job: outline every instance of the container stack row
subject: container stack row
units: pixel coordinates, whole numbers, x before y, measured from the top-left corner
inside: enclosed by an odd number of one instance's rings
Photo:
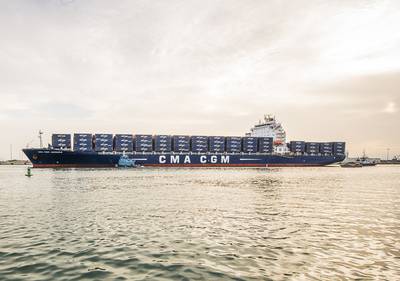
[[[322,143],[315,142],[293,141],[292,141],[288,144],[289,150],[293,153],[299,154],[320,155],[318,154],[327,155],[344,155],[345,153],[345,143],[343,142],[320,142]]]
[[[148,153],[152,152],[167,153],[171,152],[182,153],[188,152],[199,153],[205,153],[209,152],[214,153],[264,153],[269,154],[273,152],[273,138],[267,137],[203,136],[171,135],[142,135],[120,134],[103,134],[77,133],[73,137],[73,148],[75,151],[118,152],[139,152]],[[295,154],[322,155],[345,155],[345,142],[317,142],[291,141],[288,145],[289,151]],[[71,134],[53,134],[52,139],[52,146],[57,149],[71,149]]]

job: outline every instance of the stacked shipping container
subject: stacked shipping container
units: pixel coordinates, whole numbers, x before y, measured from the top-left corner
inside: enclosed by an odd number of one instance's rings
[[[304,153],[305,151],[305,142],[303,141],[291,141],[289,145],[289,148],[291,152],[296,153]]]
[[[305,151],[307,154],[311,154],[315,155],[319,153],[319,143],[315,142],[306,142],[305,147]]]
[[[60,149],[70,149],[71,147],[71,135],[69,134],[53,134],[52,137],[52,144],[53,148]]]
[[[113,141],[113,134],[95,134],[92,138],[92,134],[86,133],[75,133],[73,140],[73,147],[75,151],[88,151],[107,152],[117,151],[118,152],[130,152],[134,151],[141,152],[188,152],[205,153],[209,152],[214,153],[238,153],[242,152],[247,153],[273,153],[273,137],[245,137],[201,136],[190,136],[180,135],[173,136],[167,135],[142,135],[116,134]],[[314,142],[292,141],[288,144],[289,150],[293,153],[304,153],[312,155],[322,154],[325,155],[345,155],[345,142]],[[52,134],[52,146],[57,149],[71,149],[71,135],[67,134]]]
[[[171,152],[172,144],[172,140],[171,136],[167,135],[157,135],[155,136],[154,137],[154,150],[157,152]]]
[[[135,151],[138,152],[149,152],[153,151],[153,140],[152,135],[135,135]]]
[[[328,142],[322,142],[324,143],[320,143],[320,153],[325,155],[328,154],[332,154],[333,144],[334,143]]]
[[[273,151],[273,138],[271,137],[259,137],[258,139],[259,145],[259,149],[257,150],[261,153],[272,153]]]
[[[225,137],[219,136],[210,136],[209,139],[209,151],[215,153],[221,153],[225,152]]]
[[[95,134],[94,139],[94,145],[95,151],[102,152],[112,152],[113,150],[113,135],[111,134]]]
[[[343,142],[334,142],[333,145],[333,154],[336,155],[344,155],[345,153],[345,143]]]
[[[226,151],[229,153],[240,153],[242,150],[242,138],[240,137],[226,137]]]
[[[192,136],[191,139],[191,151],[194,152],[200,153],[204,153],[208,151],[208,137],[206,136]]]
[[[92,134],[86,133],[75,133],[74,136],[74,145],[73,147],[75,151],[92,151],[93,149],[93,138]]]
[[[116,134],[114,138],[114,147],[115,151],[120,152],[132,152],[133,150],[133,135],[127,134]]]
[[[190,150],[190,137],[181,135],[182,136],[173,136],[173,151],[176,152],[189,152]]]
[[[254,137],[245,137],[241,140],[243,140],[243,152],[248,153],[256,153],[258,150],[258,138]]]

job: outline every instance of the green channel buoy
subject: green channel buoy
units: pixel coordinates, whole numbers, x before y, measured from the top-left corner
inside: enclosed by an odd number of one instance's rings
[[[25,176],[30,177],[32,176],[31,169],[31,167],[28,167],[27,170],[27,174],[26,172]]]

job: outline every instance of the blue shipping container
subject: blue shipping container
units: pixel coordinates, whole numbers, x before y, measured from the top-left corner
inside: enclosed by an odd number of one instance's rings
[[[237,153],[242,151],[242,138],[240,137],[226,137],[226,151],[230,153]]]
[[[116,134],[114,138],[114,150],[120,152],[132,152],[133,150],[133,135],[129,134]]]
[[[272,153],[273,151],[273,138],[271,137],[261,137],[259,138],[258,139],[259,147],[258,151],[261,153]]]
[[[93,149],[93,138],[92,134],[88,133],[75,133],[74,136],[74,150],[77,151],[92,151]]]
[[[113,150],[113,135],[111,134],[95,134],[94,139],[95,152],[96,151],[101,152],[112,152]]]
[[[308,154],[318,154],[320,149],[319,147],[320,147],[319,143],[315,142],[306,142],[305,147],[305,152]]]
[[[325,154],[332,154],[333,144],[330,142],[322,142],[324,143],[320,143],[320,153]]]
[[[190,138],[189,136],[185,136],[181,135],[179,136],[173,136],[173,150],[176,152],[188,152],[190,149]]]
[[[225,137],[219,136],[210,136],[209,139],[209,151],[212,152],[221,153],[225,151]]]
[[[208,150],[208,137],[206,136],[192,136],[191,139],[191,151],[194,152],[207,152]]]
[[[61,149],[70,149],[71,147],[71,135],[69,134],[53,134],[52,137],[52,145],[54,148]]]
[[[168,135],[158,135],[154,136],[154,150],[158,152],[171,152],[172,148],[172,137]]]
[[[244,137],[243,140],[243,152],[248,153],[256,153],[258,150],[258,138],[254,137]]]
[[[303,141],[291,141],[289,145],[289,148],[291,152],[297,153],[301,153],[305,152],[305,142]]]
[[[153,151],[153,139],[152,135],[135,135],[135,148],[134,146],[135,151],[140,152],[149,152]]]
[[[344,155],[345,153],[345,142],[334,142],[333,145],[333,154],[338,155]]]

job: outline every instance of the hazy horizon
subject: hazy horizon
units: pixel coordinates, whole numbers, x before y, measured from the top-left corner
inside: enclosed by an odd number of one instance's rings
[[[20,150],[28,144],[38,146],[38,129],[45,131],[45,145],[49,142],[51,133],[98,132],[123,133],[229,135],[244,135],[266,112],[275,115],[285,128],[289,140],[324,141],[346,141],[351,156],[361,155],[364,149],[369,156],[386,158],[386,149],[390,147],[390,157],[400,154],[400,2],[396,1],[225,1],[4,1],[0,3],[0,127],[2,134],[0,141],[0,159],[9,159],[11,143],[15,159],[21,156]]]

